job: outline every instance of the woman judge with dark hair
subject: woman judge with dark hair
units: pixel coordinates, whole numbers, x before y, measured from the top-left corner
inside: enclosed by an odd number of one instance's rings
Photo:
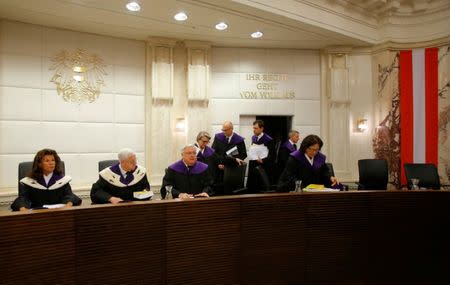
[[[24,178],[20,180],[19,195],[15,200],[11,206],[13,211],[23,211],[32,208],[39,208],[45,205],[60,204],[64,204],[68,207],[80,205],[82,201],[79,197],[72,193],[71,187],[69,183],[71,181],[71,177],[64,175],[61,168],[61,160],[55,150],[49,149],[41,149],[35,156],[31,172]]]
[[[278,184],[278,192],[287,192],[295,189],[295,180],[302,180],[302,187],[306,187],[310,184],[321,184],[328,188],[342,189],[343,187],[337,180],[335,177],[330,175],[330,171],[326,163],[326,156],[321,153],[320,151],[323,145],[322,139],[316,135],[309,135],[303,139],[299,150],[292,152],[289,157],[284,170],[280,177]]]

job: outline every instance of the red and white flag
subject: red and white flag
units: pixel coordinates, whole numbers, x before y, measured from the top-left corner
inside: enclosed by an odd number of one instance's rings
[[[400,134],[401,184],[406,185],[406,179],[403,165],[406,163],[434,163],[437,167],[438,159],[438,48],[428,48],[426,49],[416,49],[404,51],[400,51],[400,71],[399,78],[400,100]]]

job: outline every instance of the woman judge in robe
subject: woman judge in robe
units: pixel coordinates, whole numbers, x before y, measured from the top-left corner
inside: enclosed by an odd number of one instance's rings
[[[298,180],[302,181],[301,188],[306,187],[310,184],[321,184],[328,188],[342,189],[343,185],[339,183],[336,177],[330,175],[330,171],[326,163],[326,156],[320,152],[323,142],[317,135],[309,135],[304,138],[301,144],[300,149],[291,153],[284,170],[280,177],[277,188],[279,192],[286,192],[294,190],[295,186],[295,181]]]
[[[31,172],[24,178],[20,180],[19,195],[15,200],[11,206],[13,211],[25,211],[32,208],[39,208],[45,205],[59,204],[63,204],[67,207],[80,205],[82,201],[79,197],[72,193],[71,187],[69,183],[72,177],[64,175],[61,168],[61,160],[55,150],[49,149],[42,149],[35,156]]]
[[[215,182],[217,173],[218,165],[218,157],[214,149],[208,146],[210,141],[211,137],[208,132],[202,131],[198,133],[195,144],[194,144],[197,149],[197,161],[202,162],[208,165],[208,171],[210,172],[210,176]]]

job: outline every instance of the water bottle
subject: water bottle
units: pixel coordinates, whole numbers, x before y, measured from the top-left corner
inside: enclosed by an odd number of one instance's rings
[[[164,199],[167,200],[173,199],[172,192],[172,190],[173,186],[171,185],[167,185],[165,186],[166,192],[166,194]]]
[[[418,183],[419,185],[419,179],[415,178],[412,178],[411,181],[412,185],[411,190],[418,190],[420,189]]]
[[[302,192],[302,186],[301,188],[302,180],[296,180],[295,183],[295,192],[300,193]]]

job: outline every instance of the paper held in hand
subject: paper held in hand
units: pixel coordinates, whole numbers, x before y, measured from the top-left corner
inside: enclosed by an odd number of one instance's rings
[[[234,147],[230,149],[227,152],[226,150],[226,155],[230,157],[233,157],[239,155],[239,150],[238,152],[237,146],[234,146]]]
[[[141,200],[151,198],[153,196],[153,192],[152,190],[148,191],[149,190],[145,190],[141,191],[133,192],[133,198]]]
[[[267,147],[264,145],[260,145],[252,144],[249,149],[248,154],[248,159],[250,160],[254,160],[263,159],[267,157],[269,152]]]

